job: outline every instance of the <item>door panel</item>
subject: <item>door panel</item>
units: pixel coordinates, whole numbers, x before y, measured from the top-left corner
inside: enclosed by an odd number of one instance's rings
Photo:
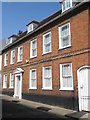
[[[90,111],[90,96],[89,87],[90,83],[89,85],[90,81],[89,82],[90,77],[90,68],[88,67],[83,67],[83,68],[79,70],[78,81],[79,86],[78,84],[79,94],[79,106],[80,112],[82,110],[86,111]]]
[[[16,90],[16,94],[19,98],[20,92],[20,76],[17,76],[17,81]]]

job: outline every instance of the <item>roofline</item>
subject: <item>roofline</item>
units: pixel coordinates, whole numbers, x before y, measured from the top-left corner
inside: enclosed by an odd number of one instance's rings
[[[2,52],[8,48],[19,42],[23,39],[29,36],[30,35],[31,35],[44,27],[58,19],[63,16],[77,8],[83,5],[84,4],[86,3],[84,2],[82,2],[78,4],[67,11],[61,14],[47,22],[36,29],[31,32],[27,34],[23,37],[17,40],[13,43],[10,44],[3,49]],[[89,3],[90,1],[90,0],[88,1]],[[59,11],[60,11],[60,10],[59,9]],[[58,11],[57,10],[57,12],[58,12]]]
[[[38,23],[40,22],[33,20],[27,24],[25,25],[27,26],[32,23],[40,24]]]
[[[16,37],[17,39],[17,35],[13,34],[9,37],[8,38],[8,39],[12,37]]]

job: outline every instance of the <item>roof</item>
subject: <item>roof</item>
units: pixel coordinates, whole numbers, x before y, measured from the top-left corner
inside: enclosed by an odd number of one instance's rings
[[[40,24],[38,23],[40,22],[33,20],[26,25],[26,26],[30,25],[32,23]]]
[[[14,34],[9,37],[8,38],[8,39],[12,37],[16,37],[17,39],[17,35]]]
[[[78,4],[70,9],[69,9],[66,11],[62,13],[62,10],[61,9],[55,13],[44,19],[45,20],[40,21],[38,27],[36,29],[29,33],[27,33],[27,31],[24,32],[19,36],[17,38],[14,42],[6,46],[2,51],[3,51],[10,47],[19,42],[25,38],[33,34],[41,29],[51,23],[65,15],[69,13],[79,7],[85,4],[85,2],[82,2]],[[28,23],[27,25],[31,23],[32,22]],[[90,2],[90,1],[89,0],[89,2]]]

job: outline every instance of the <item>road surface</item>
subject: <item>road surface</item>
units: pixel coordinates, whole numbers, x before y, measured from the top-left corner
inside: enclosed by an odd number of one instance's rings
[[[38,120],[43,118],[44,119],[48,119],[49,120],[53,119],[64,120],[71,120],[67,118],[62,116],[59,116],[49,113],[48,110],[46,111],[42,109],[37,109],[36,107],[36,109],[24,106],[24,105],[19,104],[19,102],[12,101],[10,102],[11,101],[2,100],[2,117],[3,119],[1,120],[10,119],[8,120],[12,119],[13,120],[14,118],[19,119],[25,119],[25,120],[29,119],[30,120],[30,118],[33,119],[38,118]]]

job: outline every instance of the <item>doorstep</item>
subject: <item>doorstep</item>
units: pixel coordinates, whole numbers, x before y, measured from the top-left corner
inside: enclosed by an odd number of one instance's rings
[[[82,112],[75,112],[70,114],[66,114],[65,116],[71,118],[78,120],[90,120],[90,113],[88,112],[80,111]]]

